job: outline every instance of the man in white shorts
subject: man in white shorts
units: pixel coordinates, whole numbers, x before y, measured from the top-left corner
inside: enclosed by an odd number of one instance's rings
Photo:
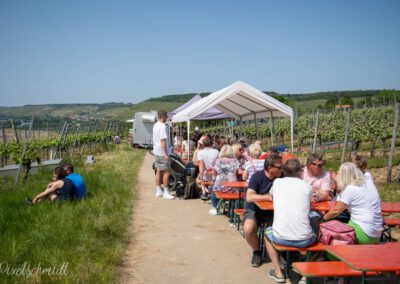
[[[170,174],[170,160],[169,156],[170,152],[170,148],[168,147],[168,143],[169,139],[167,133],[167,126],[165,123],[167,119],[167,112],[162,110],[158,112],[158,121],[154,124],[153,129],[153,153],[155,158],[156,174],[155,178],[156,182],[156,197],[162,197],[166,199],[174,199],[174,196],[171,195],[168,189],[168,186]],[[162,176],[163,186],[161,186],[161,178]]]

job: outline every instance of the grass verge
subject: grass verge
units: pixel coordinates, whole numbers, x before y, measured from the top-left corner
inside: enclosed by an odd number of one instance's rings
[[[24,204],[24,196],[33,196],[45,188],[51,177],[50,171],[43,171],[36,175],[31,176],[26,184],[14,185],[9,181],[1,181],[0,190],[0,234],[1,238],[0,261],[0,283],[35,283],[39,282],[52,283],[56,282],[69,283],[110,283],[115,282],[118,276],[118,271],[128,238],[127,228],[131,217],[132,204],[138,179],[138,174],[145,152],[123,146],[97,157],[97,164],[76,166],[76,172],[81,173],[87,183],[89,194],[86,200],[79,202],[52,203],[44,202],[36,206],[30,207]]]

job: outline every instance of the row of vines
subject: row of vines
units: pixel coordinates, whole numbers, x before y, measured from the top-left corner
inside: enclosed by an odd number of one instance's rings
[[[385,153],[388,146],[388,141],[393,137],[394,115],[394,107],[383,107],[374,109],[361,109],[351,111],[351,121],[348,139],[356,152],[362,143],[366,142],[371,145],[371,156],[373,156],[373,152],[376,146],[381,146]],[[319,114],[318,131],[317,140],[319,145],[332,142],[344,140],[345,134],[347,111],[334,111],[329,113]],[[316,123],[316,113],[303,115],[295,119],[295,126],[294,130],[295,140],[295,144],[300,150],[305,140],[314,138]],[[290,118],[275,118],[273,121],[272,133],[275,138],[275,143],[283,142],[285,139],[290,137]],[[265,123],[258,123],[258,128],[259,138],[271,138],[271,125],[267,118]],[[254,124],[243,127],[243,135],[250,139],[256,139],[256,129]],[[218,126],[202,130],[211,133],[222,133],[226,130],[226,126]],[[240,134],[240,127],[236,126],[233,131]]]

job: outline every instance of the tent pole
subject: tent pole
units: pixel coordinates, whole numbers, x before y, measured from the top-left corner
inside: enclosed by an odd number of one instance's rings
[[[291,152],[293,155],[294,151],[294,118],[292,113],[291,120]]]
[[[190,138],[189,139],[190,135],[190,120],[188,120],[187,125],[187,140],[188,138],[187,142],[188,148],[187,146],[188,150],[187,149],[188,153],[188,163],[190,160],[190,155],[189,144],[190,146],[189,142]]]
[[[240,133],[239,138],[244,136],[243,133],[243,123],[241,115],[240,118]]]
[[[256,113],[254,113],[254,117],[255,127],[256,136],[256,140],[258,140],[259,136],[258,138],[258,129],[257,120]]]
[[[270,113],[270,127],[271,141],[271,145],[274,145],[274,141],[273,136],[274,136],[273,129],[273,115],[271,110]]]

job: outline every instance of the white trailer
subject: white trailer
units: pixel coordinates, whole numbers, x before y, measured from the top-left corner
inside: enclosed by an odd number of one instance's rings
[[[153,139],[152,135],[153,127],[158,118],[156,110],[149,112],[141,112],[135,113],[135,116],[133,124],[132,139],[132,146],[142,148],[151,148],[153,144]]]

